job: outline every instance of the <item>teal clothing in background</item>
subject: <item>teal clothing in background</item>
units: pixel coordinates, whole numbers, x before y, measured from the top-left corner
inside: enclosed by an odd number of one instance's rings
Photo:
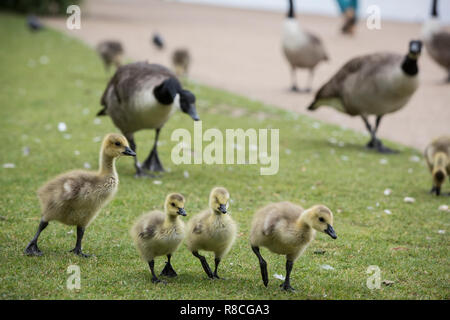
[[[352,8],[354,9],[355,15],[357,15],[358,4],[358,0],[337,0],[339,6],[342,13],[346,12],[347,9]]]

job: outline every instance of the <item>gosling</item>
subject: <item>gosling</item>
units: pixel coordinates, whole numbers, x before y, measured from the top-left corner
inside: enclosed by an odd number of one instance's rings
[[[50,221],[55,220],[67,225],[73,225],[77,226],[77,235],[76,246],[71,252],[84,257],[90,256],[83,253],[81,243],[84,235],[85,229],[96,217],[102,207],[108,203],[114,196],[117,190],[119,181],[115,166],[115,159],[123,155],[135,156],[135,154],[130,148],[128,142],[124,136],[117,134],[109,134],[105,136],[102,144],[100,154],[100,167],[98,172],[93,172],[80,170],[71,171],[60,175],[43,185],[38,191],[38,195],[42,210],[42,217],[37,231],[34,237],[27,246],[25,250],[25,254],[33,256],[39,256],[43,254],[38,247],[38,239],[41,233],[48,225]]]
[[[433,183],[430,193],[435,193],[438,197],[441,193],[441,187],[445,181],[446,177],[450,176],[450,135],[445,135],[435,139],[426,147],[424,155],[429,168],[432,175]]]
[[[187,76],[190,63],[191,60],[190,55],[188,50],[183,48],[182,48],[175,50],[172,55],[172,62],[175,72],[178,77]]]
[[[251,227],[250,240],[251,246],[259,261],[263,283],[267,288],[268,282],[267,264],[260,253],[260,246],[266,247],[272,252],[279,254],[286,255],[286,275],[285,280],[281,285],[282,289],[288,291],[296,290],[290,286],[290,276],[294,263],[315,237],[316,231],[324,232],[336,240],[337,236],[333,228],[333,215],[330,209],[322,205],[316,205],[309,209],[305,210],[302,207],[290,202],[279,202],[270,204],[258,210],[254,216]]]
[[[130,231],[132,237],[141,257],[144,261],[148,262],[152,276],[151,282],[155,283],[164,282],[156,276],[154,269],[154,257],[166,255],[168,259],[165,266],[160,275],[170,277],[176,277],[177,275],[171,264],[171,259],[172,253],[176,251],[184,238],[185,234],[185,227],[183,222],[177,216],[186,216],[186,212],[184,208],[185,200],[181,194],[175,193],[167,195],[164,206],[165,213],[158,211],[152,211],[140,217],[136,222]]]
[[[194,256],[199,259],[204,270],[210,279],[220,279],[217,273],[219,265],[224,256],[228,253],[232,246],[236,237],[237,231],[237,225],[227,212],[228,203],[230,196],[227,190],[222,187],[217,187],[211,190],[209,201],[209,209],[206,210],[193,217],[188,223],[186,241],[187,246]],[[198,253],[199,250],[212,251],[215,255],[215,269],[213,274],[204,256]]]

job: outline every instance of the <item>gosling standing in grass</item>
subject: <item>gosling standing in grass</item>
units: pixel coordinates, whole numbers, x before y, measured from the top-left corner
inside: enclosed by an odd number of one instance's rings
[[[301,207],[290,202],[279,202],[270,204],[258,210],[254,216],[251,227],[250,241],[252,249],[258,258],[262,276],[263,283],[267,288],[268,282],[267,264],[260,253],[260,247],[262,246],[267,248],[271,251],[278,254],[286,255],[286,275],[284,283],[280,286],[285,290],[294,290],[290,284],[290,276],[294,263],[297,259],[304,251],[315,237],[316,231],[323,232],[335,239],[337,238],[336,234],[333,228],[333,215],[330,209],[322,205],[316,205],[309,209],[305,210]]]
[[[446,178],[450,176],[450,135],[446,135],[435,139],[426,147],[425,152],[425,158],[431,172],[433,180],[433,185],[430,193],[435,193],[439,196],[441,192],[441,187],[444,183]]]
[[[236,237],[237,231],[237,225],[227,212],[228,203],[230,196],[227,190],[221,187],[216,187],[211,191],[209,199],[209,208],[195,216],[188,222],[186,241],[187,246],[194,256],[199,259],[205,272],[211,279],[215,278],[220,279],[217,273],[218,267],[221,260],[229,251]],[[215,255],[215,269],[213,274],[205,258],[198,253],[199,250],[212,251]]]
[[[123,47],[121,43],[117,41],[104,41],[99,43],[97,47],[97,51],[101,58],[104,64],[106,71],[110,71],[109,70],[112,64],[117,68],[121,66],[123,57],[124,51]]]
[[[167,195],[164,206],[165,213],[158,211],[152,211],[140,217],[136,222],[130,231],[132,237],[142,259],[148,263],[152,274],[152,283],[162,282],[156,275],[154,269],[154,257],[166,255],[168,259],[165,266],[160,275],[170,277],[176,277],[177,275],[170,262],[172,254],[180,245],[185,235],[185,228],[184,224],[178,217],[179,215],[186,216],[186,212],[184,208],[185,204],[185,199],[181,194],[175,193]]]
[[[83,253],[81,244],[85,229],[95,218],[101,208],[109,202],[114,196],[117,190],[119,181],[115,166],[115,159],[123,155],[135,156],[135,154],[130,148],[126,138],[118,134],[108,134],[104,139],[101,147],[100,156],[100,167],[98,172],[93,172],[81,170],[71,171],[58,176],[41,187],[38,191],[38,195],[42,209],[42,217],[37,232],[24,251],[28,255],[42,255],[37,243],[39,235],[47,226],[50,221],[55,220],[63,223],[67,225],[73,225],[77,226],[77,239],[75,248],[70,251],[81,256],[85,257],[89,256]]]

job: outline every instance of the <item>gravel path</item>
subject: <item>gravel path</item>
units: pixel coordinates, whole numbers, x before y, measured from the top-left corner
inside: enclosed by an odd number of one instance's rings
[[[290,80],[289,69],[280,48],[283,14],[270,12],[242,10],[155,0],[92,0],[84,2],[82,9],[82,30],[67,30],[64,18],[47,18],[44,22],[94,46],[102,39],[117,39],[123,42],[127,56],[134,60],[145,60],[170,65],[170,55],[173,49],[179,47],[188,47],[193,58],[190,76],[194,80],[210,86],[221,88],[286,109],[361,131],[366,131],[360,118],[353,118],[325,108],[309,114],[305,109],[312,99],[314,94],[297,94],[289,92]],[[390,139],[422,150],[433,137],[450,132],[450,85],[443,84],[446,73],[433,62],[425,51],[420,61],[421,75],[421,86],[404,109],[383,119],[379,132],[380,137]],[[332,60],[317,67],[313,89],[317,90],[347,60],[356,55],[386,50],[402,53],[406,51],[408,40],[419,37],[421,25],[389,22],[383,22],[381,31],[369,31],[362,20],[356,38],[346,38],[339,34],[340,19],[326,17],[301,15],[297,18],[306,28],[321,36]],[[166,50],[158,51],[148,44],[153,31],[161,32],[167,44]],[[307,80],[306,73],[298,72],[300,86]]]

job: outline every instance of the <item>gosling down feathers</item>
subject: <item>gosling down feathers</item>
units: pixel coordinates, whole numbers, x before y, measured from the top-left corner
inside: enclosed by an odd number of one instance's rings
[[[419,84],[418,75],[419,71],[417,61],[421,53],[422,43],[418,41],[410,41],[409,50],[406,56],[390,53],[378,53],[357,57],[346,63],[316,94],[315,99],[307,109],[311,111],[315,110],[322,106],[330,106],[351,116],[361,116],[371,136],[371,140],[366,146],[371,149],[375,149],[382,153],[390,153],[394,151],[382,145],[384,144],[375,136],[382,118],[386,114],[392,113],[404,107],[417,89]],[[376,115],[375,127],[371,126],[368,120],[368,115]]]
[[[232,246],[236,237],[237,231],[237,225],[228,213],[228,203],[230,196],[227,190],[221,187],[216,187],[211,191],[209,199],[209,208],[190,219],[188,223],[186,239],[187,246],[194,256],[199,259],[205,272],[210,279],[216,278],[220,279],[217,273],[219,264],[224,256],[228,253]],[[214,274],[211,270],[205,257],[198,253],[199,250],[212,251],[215,255],[215,267]]]
[[[188,74],[188,71],[190,63],[190,55],[188,50],[186,49],[178,49],[173,52],[172,58],[172,62],[174,67],[175,73],[176,73],[178,77],[185,76]]]
[[[104,41],[99,43],[97,47],[97,51],[101,58],[104,64],[106,70],[108,71],[111,65],[115,65],[117,69],[122,63],[122,59],[124,51],[121,43],[117,41]]]
[[[444,183],[446,178],[450,176],[450,135],[445,135],[435,139],[426,147],[424,155],[429,168],[432,175],[433,183],[430,193],[435,193],[439,196],[441,192],[441,187]]]
[[[108,83],[101,99],[101,104],[104,108],[96,115],[109,115],[117,128],[123,133],[130,143],[132,150],[136,152],[136,144],[134,140],[134,132],[144,129],[155,129],[156,133],[153,147],[149,155],[142,165],[135,159],[136,176],[144,176],[148,174],[143,170],[152,171],[164,171],[157,152],[157,144],[160,131],[173,112],[179,109],[190,116],[195,121],[199,120],[195,105],[195,96],[189,91],[183,89],[175,74],[165,67],[157,64],[149,64],[145,62],[139,62],[121,66]]]
[[[108,134],[104,139],[101,147],[100,156],[100,167],[98,172],[93,172],[81,170],[71,171],[60,175],[43,185],[38,191],[38,196],[41,204],[42,212],[42,217],[37,232],[24,251],[28,255],[42,255],[37,243],[39,235],[47,226],[50,221],[55,220],[68,225],[73,225],[77,226],[77,239],[75,248],[71,251],[78,255],[86,257],[89,256],[82,252],[82,248],[81,244],[85,229],[95,218],[102,207],[108,203],[114,196],[117,190],[119,181],[115,166],[115,159],[123,155],[135,156],[135,154],[129,147],[127,140],[122,135],[116,134]]]
[[[322,205],[318,205],[306,210],[299,206],[290,202],[279,202],[270,204],[258,210],[253,217],[250,234],[250,241],[252,249],[259,261],[263,283],[267,288],[268,282],[267,264],[260,252],[260,247],[264,247],[277,254],[286,255],[286,275],[285,280],[281,286],[285,290],[294,290],[290,284],[290,276],[294,263],[305,250],[315,237],[316,231],[325,233],[334,239],[338,238],[333,228],[333,215],[330,209]]]
[[[426,50],[434,61],[446,70],[448,75],[447,82],[450,82],[450,32],[445,31],[442,27],[438,19],[438,0],[433,0],[432,6],[431,17],[429,20],[424,23],[422,30],[422,36]]]
[[[318,37],[302,28],[296,19],[293,0],[289,0],[289,10],[284,23],[282,46],[285,56],[291,68],[292,86],[291,91],[301,91],[310,92],[312,86],[313,74],[316,66],[322,61],[329,60],[321,40]],[[297,68],[309,70],[309,83],[306,89],[301,90],[297,87],[296,74],[296,70]]]
[[[171,257],[183,240],[185,233],[184,223],[177,216],[186,216],[185,205],[185,199],[181,194],[175,193],[167,195],[164,206],[165,213],[160,211],[152,211],[140,217],[135,223],[130,232],[141,258],[148,263],[152,274],[152,283],[162,282],[156,275],[154,269],[154,257],[166,255],[168,259],[165,266],[160,275],[170,277],[176,277],[177,275],[171,264]]]

